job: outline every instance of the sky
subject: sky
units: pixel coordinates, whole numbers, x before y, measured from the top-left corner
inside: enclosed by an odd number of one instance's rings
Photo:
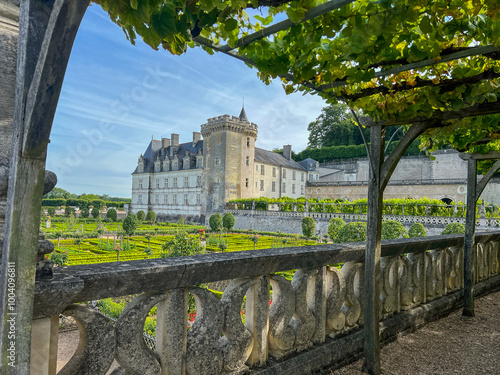
[[[48,148],[47,169],[55,172],[59,178],[57,186],[76,194],[91,193],[123,197],[131,197],[131,173],[135,169],[139,155],[145,151],[151,139],[169,138],[172,133],[180,134],[180,143],[191,142],[193,132],[199,132],[206,119],[225,114],[239,116],[243,101],[249,121],[258,124],[257,147],[270,150],[291,143],[293,151],[300,151],[306,147],[308,138],[307,125],[318,117],[325,103],[320,97],[301,93],[286,95],[278,80],[267,86],[257,77],[257,70],[250,68],[240,61],[222,54],[210,55],[200,48],[189,49],[183,56],[174,56],[163,50],[155,51],[138,39],[135,46],[128,41],[120,28],[109,20],[108,15],[97,5],[92,5],[88,9],[79,29],[68,65],[51,133],[51,141]]]

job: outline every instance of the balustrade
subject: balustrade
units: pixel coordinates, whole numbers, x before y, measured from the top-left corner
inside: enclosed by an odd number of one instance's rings
[[[188,257],[55,268],[53,279],[38,281],[33,324],[32,374],[55,374],[58,315],[72,316],[79,324],[80,341],[77,351],[59,374],[106,374],[113,360],[117,360],[120,366],[113,374],[184,374],[188,375],[213,374],[242,374],[250,367],[263,368],[269,358],[287,360],[307,349],[355,332],[363,322],[363,303],[364,243],[354,243],[253,251],[225,254],[210,254]],[[381,318],[388,318],[461,289],[463,282],[463,236],[440,236],[423,238],[384,241],[382,247],[380,303]],[[475,268],[476,283],[494,277],[500,282],[500,232],[476,235]],[[115,323],[90,307],[74,303],[116,296],[136,294]],[[154,351],[146,345],[143,335],[145,319],[153,306],[157,306],[156,344]],[[231,280],[220,298],[209,290],[195,285],[220,280]],[[189,292],[196,301],[197,315],[191,327],[187,326]],[[284,277],[280,272],[296,269],[291,280]],[[242,307],[245,313],[244,323],[241,314]]]

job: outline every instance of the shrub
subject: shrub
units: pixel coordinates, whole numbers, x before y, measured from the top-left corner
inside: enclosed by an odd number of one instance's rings
[[[51,254],[50,258],[54,263],[57,266],[64,266],[68,260],[68,253],[59,253],[55,252]]]
[[[175,235],[174,239],[166,242],[162,244],[162,250],[161,257],[172,257],[187,256],[202,253],[203,249],[201,245],[199,240],[194,236],[190,236],[185,232],[183,231]]]
[[[327,232],[328,237],[334,242],[341,228],[346,224],[344,220],[340,218],[332,218],[329,223]]]
[[[88,208],[83,208],[82,210],[81,208],[80,214],[82,218],[88,218],[90,213],[89,212]]]
[[[414,223],[410,228],[409,233],[408,231],[409,237],[426,237],[427,235],[426,231],[424,227],[421,223]]]
[[[148,221],[152,223],[155,222],[156,218],[156,215],[154,211],[148,211],[147,215],[146,216],[146,221]]]
[[[67,206],[65,209],[65,216],[69,217],[70,215],[74,215],[75,213],[75,209],[73,207]]]
[[[146,215],[144,211],[143,210],[139,210],[141,211],[138,211],[136,215],[138,220],[141,222],[143,222],[145,219]]]
[[[407,238],[408,234],[402,224],[396,221],[391,220],[387,220],[382,222],[381,235],[382,239],[390,239]]]
[[[223,221],[222,215],[220,213],[216,213],[212,215],[211,215],[209,220],[209,224],[212,231],[214,231],[218,230],[218,228],[222,227]]]
[[[129,213],[122,223],[122,227],[126,234],[129,236],[133,234],[137,228],[139,223],[135,214],[133,213]]]
[[[117,219],[117,213],[115,209],[114,208],[110,208],[107,212],[106,216],[107,218],[113,220],[111,221],[116,221]]]
[[[91,212],[91,214],[93,218],[97,218],[100,214],[100,212],[98,208],[94,207]]]
[[[56,211],[55,207],[48,207],[47,210],[49,216],[53,216],[55,215],[55,211]]]
[[[441,233],[441,235],[460,234],[464,234],[465,232],[465,227],[463,224],[459,223],[449,223]]]
[[[228,231],[232,229],[233,228],[235,224],[235,220],[234,216],[230,213],[226,213],[223,217],[222,222],[223,220],[223,225]]]
[[[366,241],[367,226],[365,222],[352,222],[346,224],[340,229],[335,242],[339,243],[348,242],[359,242]]]
[[[314,235],[315,227],[315,223],[313,218],[309,217],[304,217],[302,220],[302,230],[303,234],[306,238],[310,238]]]

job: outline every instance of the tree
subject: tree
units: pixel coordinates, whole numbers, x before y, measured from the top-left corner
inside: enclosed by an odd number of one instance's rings
[[[420,223],[414,223],[410,228],[409,232],[408,230],[409,237],[413,238],[414,237],[426,237],[427,235],[427,233],[424,226]]]
[[[136,217],[137,215],[137,219],[141,222],[143,222],[144,221],[146,216],[144,211],[143,210],[139,210],[141,211],[138,211]]]
[[[382,224],[381,235],[382,239],[388,239],[407,238],[408,234],[402,224],[396,221],[390,220],[386,220],[382,222]]]
[[[75,215],[75,209],[73,207],[67,206],[65,209],[65,216],[69,217],[71,215]]]
[[[461,234],[464,234],[465,232],[465,228],[463,224],[459,223],[449,223],[441,233],[441,235]]]
[[[139,224],[139,222],[137,219],[136,215],[133,213],[129,213],[122,223],[122,227],[124,231],[127,235],[127,243],[129,246],[129,237],[134,234]]]
[[[151,222],[149,223],[154,223],[156,219],[156,215],[154,211],[148,211],[147,215],[146,216],[146,221]]]
[[[344,104],[335,104],[323,108],[321,113],[316,120],[308,124],[309,138],[308,147],[315,148],[327,147],[337,145],[357,145],[363,143],[359,130],[352,120],[353,116],[348,107]]]
[[[54,187],[51,191],[43,196],[43,199],[57,199],[61,198],[66,199],[70,198],[74,195],[63,189],[58,187]]]
[[[230,230],[234,227],[235,223],[235,219],[233,215],[230,213],[226,213],[223,217],[222,222],[223,220],[223,226],[225,229],[229,231]]]
[[[47,210],[49,216],[54,216],[56,211],[55,207],[48,207]]]
[[[89,212],[88,208],[84,208],[80,210],[80,214],[82,218],[88,218],[89,216]]]
[[[209,219],[209,224],[212,231],[215,231],[222,227],[223,221],[222,215],[220,213],[216,213],[212,215],[211,215]]]
[[[182,231],[175,235],[173,240],[168,241],[162,244],[162,251],[161,257],[172,257],[187,256],[192,255],[199,254],[203,252],[203,248],[198,239],[194,236],[189,236],[186,232]]]
[[[99,217],[100,216],[100,212],[98,208],[96,207],[94,207],[91,212],[92,217],[95,218]]]
[[[315,223],[313,218],[309,217],[304,217],[302,220],[302,231],[304,236],[309,239],[309,238],[313,237],[315,229]]]
[[[343,219],[335,217],[330,220],[328,227],[327,234],[330,239],[334,242],[337,237],[338,233],[343,226],[347,224],[345,222]]]
[[[350,222],[341,228],[339,232],[335,242],[339,243],[350,242],[359,242],[366,241],[367,226],[365,222]]]
[[[114,221],[118,220],[117,219],[117,212],[114,208],[110,208],[107,212],[106,217]]]

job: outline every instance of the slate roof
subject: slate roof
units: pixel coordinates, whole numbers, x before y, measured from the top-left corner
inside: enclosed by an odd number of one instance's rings
[[[304,170],[304,168],[298,163],[293,160],[288,160],[281,154],[255,147],[255,161],[261,163],[279,166],[295,169]]]
[[[317,163],[314,159],[308,158],[298,162],[302,167],[304,169],[308,171],[316,171],[316,163]]]
[[[174,155],[179,158],[183,158],[187,150],[191,154],[198,154],[199,149],[203,150],[203,140],[198,141],[193,147],[193,142],[184,143],[177,146],[169,146],[165,148],[162,148],[162,142],[158,140],[152,140],[143,155],[145,160],[144,173],[149,173],[154,172],[154,163],[158,156],[162,160],[164,160],[166,156],[170,155],[170,147],[176,147],[176,151]],[[136,168],[132,174],[138,174],[138,166]]]

